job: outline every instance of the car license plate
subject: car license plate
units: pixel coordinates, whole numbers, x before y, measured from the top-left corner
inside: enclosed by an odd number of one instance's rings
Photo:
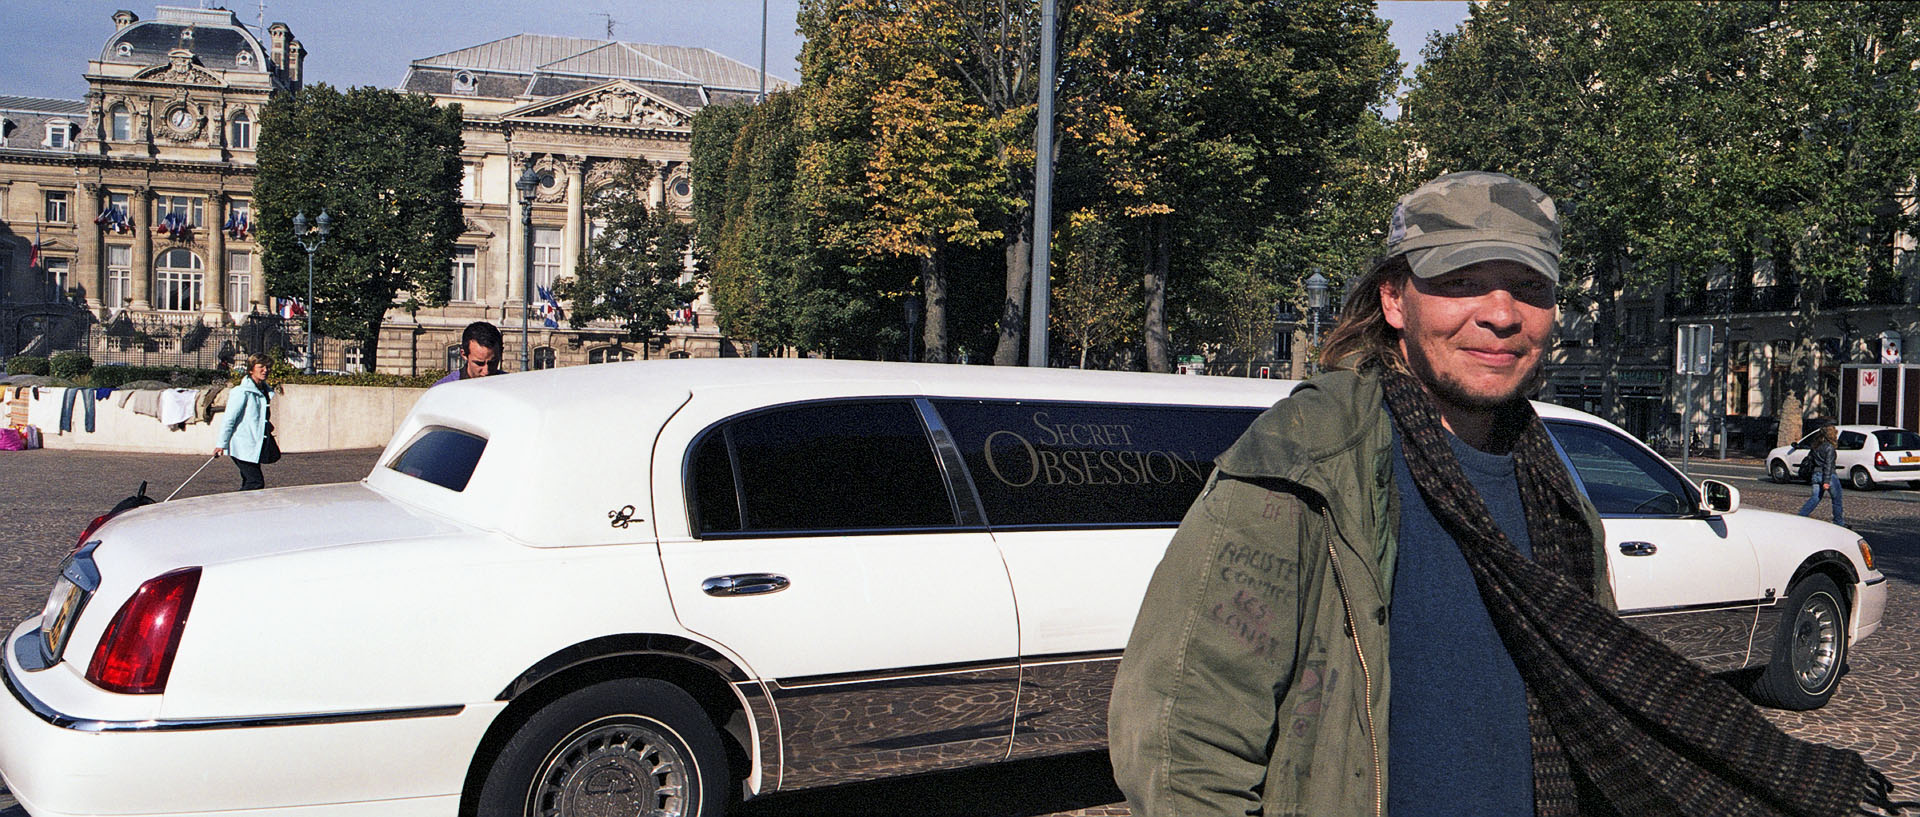
[[[1904,455],[1900,457],[1900,462],[1904,464],[1920,462],[1920,455]]]
[[[87,592],[63,574],[55,583],[42,616],[41,626],[47,655],[51,660],[58,660],[80,611],[86,600]]]

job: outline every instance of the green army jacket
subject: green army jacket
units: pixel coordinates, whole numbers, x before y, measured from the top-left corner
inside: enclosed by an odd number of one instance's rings
[[[1267,412],[1223,455],[1201,496],[1190,508],[1150,583],[1118,673],[1110,706],[1110,752],[1116,778],[1137,817],[1263,814],[1267,817],[1383,815],[1388,776],[1385,764],[1389,683],[1388,625],[1399,510],[1391,462],[1392,431],[1377,376],[1343,371],[1316,377]],[[1586,505],[1597,563],[1595,594],[1612,610],[1600,520]]]

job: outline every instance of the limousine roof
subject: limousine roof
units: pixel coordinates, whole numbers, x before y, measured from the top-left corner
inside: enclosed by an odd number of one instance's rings
[[[803,359],[694,359],[632,362],[555,369],[462,381],[429,389],[414,406],[367,479],[370,486],[392,497],[537,545],[554,546],[632,541],[635,532],[609,527],[608,513],[633,504],[637,518],[653,521],[649,475],[658,430],[702,394],[714,395],[713,406],[771,405],[841,396],[931,396],[1189,405],[1266,407],[1289,394],[1292,381],[1030,368]],[[387,466],[424,431],[431,427],[451,428],[486,438],[487,446],[468,486],[457,492],[391,471]],[[702,423],[724,419],[719,414],[689,418]]]
[[[571,408],[590,412],[625,397],[619,384],[651,389],[669,384],[690,389],[741,386],[767,389],[775,403],[779,386],[794,384],[893,382],[899,385],[898,393],[1033,398],[1043,394],[1055,399],[1184,403],[1211,400],[1270,405],[1290,392],[1294,381],[1039,368],[813,359],[747,358],[714,359],[708,358],[633,362],[552,369],[461,383],[486,389],[501,398],[531,398],[544,404],[547,410],[562,410],[551,401],[556,394],[567,394]]]

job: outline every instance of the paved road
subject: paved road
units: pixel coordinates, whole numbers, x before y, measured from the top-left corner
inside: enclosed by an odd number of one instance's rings
[[[1891,582],[1886,622],[1880,634],[1855,649],[1841,691],[1827,707],[1811,713],[1768,712],[1793,734],[1858,750],[1912,796],[1920,791],[1920,523],[1920,491],[1845,492],[1849,523],[1869,541]],[[0,455],[0,468],[0,619],[7,627],[37,612],[51,583],[54,568],[87,520],[131,492],[141,479],[150,481],[150,494],[163,498],[206,461],[203,457],[38,451]],[[1127,813],[1101,754],[1084,755],[760,798],[742,810],[751,817],[1038,817],[1113,817]],[[271,486],[358,480],[371,468],[376,450],[291,455],[265,470]],[[1767,483],[1757,463],[1694,461],[1693,475],[1729,480],[1741,491],[1745,506],[1792,512],[1805,500],[1807,487]],[[183,497],[236,489],[239,476],[225,460],[211,464],[181,492]],[[26,817],[10,798],[0,791],[0,817]]]

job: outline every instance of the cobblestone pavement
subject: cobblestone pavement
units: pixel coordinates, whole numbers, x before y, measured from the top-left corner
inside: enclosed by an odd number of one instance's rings
[[[1807,714],[1762,710],[1795,735],[1860,751],[1910,797],[1920,794],[1920,524],[1920,490],[1844,494],[1850,525],[1868,539],[1889,582],[1889,601],[1882,631],[1856,648],[1840,691],[1828,706]],[[0,622],[7,627],[39,611],[56,565],[87,521],[130,493],[142,478],[149,481],[149,495],[163,498],[207,460],[196,456],[37,451],[6,454],[0,465]],[[1115,817],[1127,814],[1102,754],[1098,752],[772,796],[750,802],[742,811],[746,817]],[[289,455],[265,471],[270,486],[357,480],[370,470],[376,450]],[[1791,512],[1803,501],[1808,488],[1737,479],[1746,506]],[[180,493],[186,497],[233,490],[239,481],[231,464],[215,461]],[[0,790],[0,817],[27,816]]]

